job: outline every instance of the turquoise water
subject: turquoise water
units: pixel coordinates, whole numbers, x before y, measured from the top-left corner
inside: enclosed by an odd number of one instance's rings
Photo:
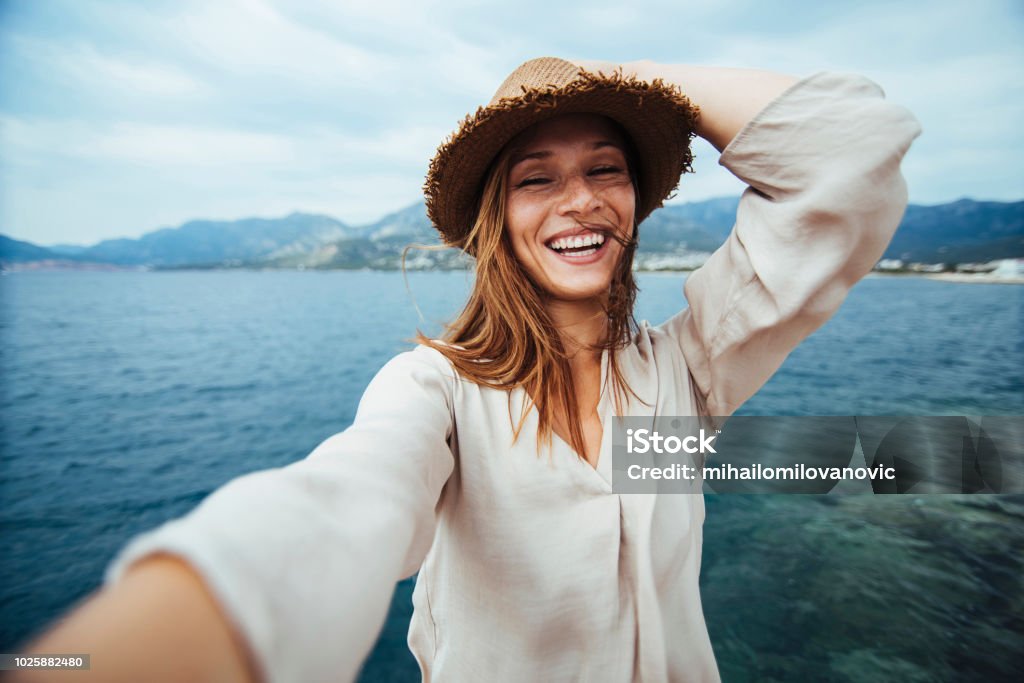
[[[292,462],[350,422],[363,387],[386,360],[404,348],[418,325],[430,333],[457,310],[469,285],[465,273],[411,273],[409,284],[426,321],[421,323],[399,274],[366,272],[221,272],[95,273],[14,273],[0,278],[3,389],[0,425],[0,529],[5,551],[0,554],[0,651],[8,651],[97,586],[105,564],[130,536],[186,512],[213,489],[241,473]],[[725,680],[1006,680],[1024,668],[1024,503],[1014,497],[857,497],[709,496],[702,587],[706,618]],[[1024,287],[952,284],[917,278],[870,278],[857,285],[840,314],[801,346],[743,412],[750,414],[1023,414],[1024,403]],[[400,584],[381,641],[364,670],[365,681],[418,680],[415,664],[404,648],[410,583]],[[682,275],[642,275],[638,317],[659,322],[681,308]]]

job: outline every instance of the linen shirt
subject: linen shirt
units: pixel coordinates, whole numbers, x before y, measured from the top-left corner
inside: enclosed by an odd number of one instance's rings
[[[246,474],[222,486],[189,514],[133,539],[109,566],[104,581],[113,585],[133,562],[158,550],[182,557],[201,575],[268,681],[341,681],[353,679],[382,625],[395,582],[418,571],[408,642],[426,681],[718,681],[719,675],[704,619],[698,585],[705,509],[702,495],[614,494],[611,485],[611,428],[605,429],[596,469],[554,434],[551,451],[537,449],[537,411],[530,412],[517,440],[511,426],[524,392],[482,387],[461,378],[439,352],[422,346],[393,358],[374,378],[362,398],[352,427],[325,440],[306,458],[289,466]],[[747,184],[730,237],[684,285],[689,307],[657,327],[643,323],[634,341],[617,356],[625,379],[638,396],[621,407],[624,415],[671,415],[730,414],[771,376],[794,347],[835,312],[852,285],[872,268],[890,240],[908,201],[899,163],[920,128],[910,112],[885,100],[879,87],[859,76],[823,73],[801,80],[773,101],[740,132],[719,161]],[[605,427],[617,411],[605,381],[598,412]]]

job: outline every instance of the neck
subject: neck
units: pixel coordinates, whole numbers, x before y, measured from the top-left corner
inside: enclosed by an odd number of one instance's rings
[[[593,348],[604,339],[608,327],[606,310],[603,302],[598,299],[588,299],[580,301],[563,301],[553,300],[548,302],[547,311],[559,331],[563,345],[569,355],[571,367],[575,373],[595,365],[600,366],[601,350]]]

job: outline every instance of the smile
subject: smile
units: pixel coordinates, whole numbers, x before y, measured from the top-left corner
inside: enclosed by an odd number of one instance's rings
[[[557,238],[546,243],[547,247],[559,255],[569,259],[582,259],[597,254],[604,246],[606,242],[605,235],[598,233],[587,233],[589,234]]]

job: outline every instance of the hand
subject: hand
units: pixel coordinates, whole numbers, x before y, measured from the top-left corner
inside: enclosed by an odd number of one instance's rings
[[[132,566],[118,582],[97,592],[49,631],[25,648],[27,654],[54,652],[88,652],[92,654],[91,669],[62,671],[20,670],[4,683],[31,683],[39,681],[109,682],[160,681],[256,681],[259,676],[257,665],[226,615],[201,578],[191,566],[173,556],[155,554],[144,558]]]

